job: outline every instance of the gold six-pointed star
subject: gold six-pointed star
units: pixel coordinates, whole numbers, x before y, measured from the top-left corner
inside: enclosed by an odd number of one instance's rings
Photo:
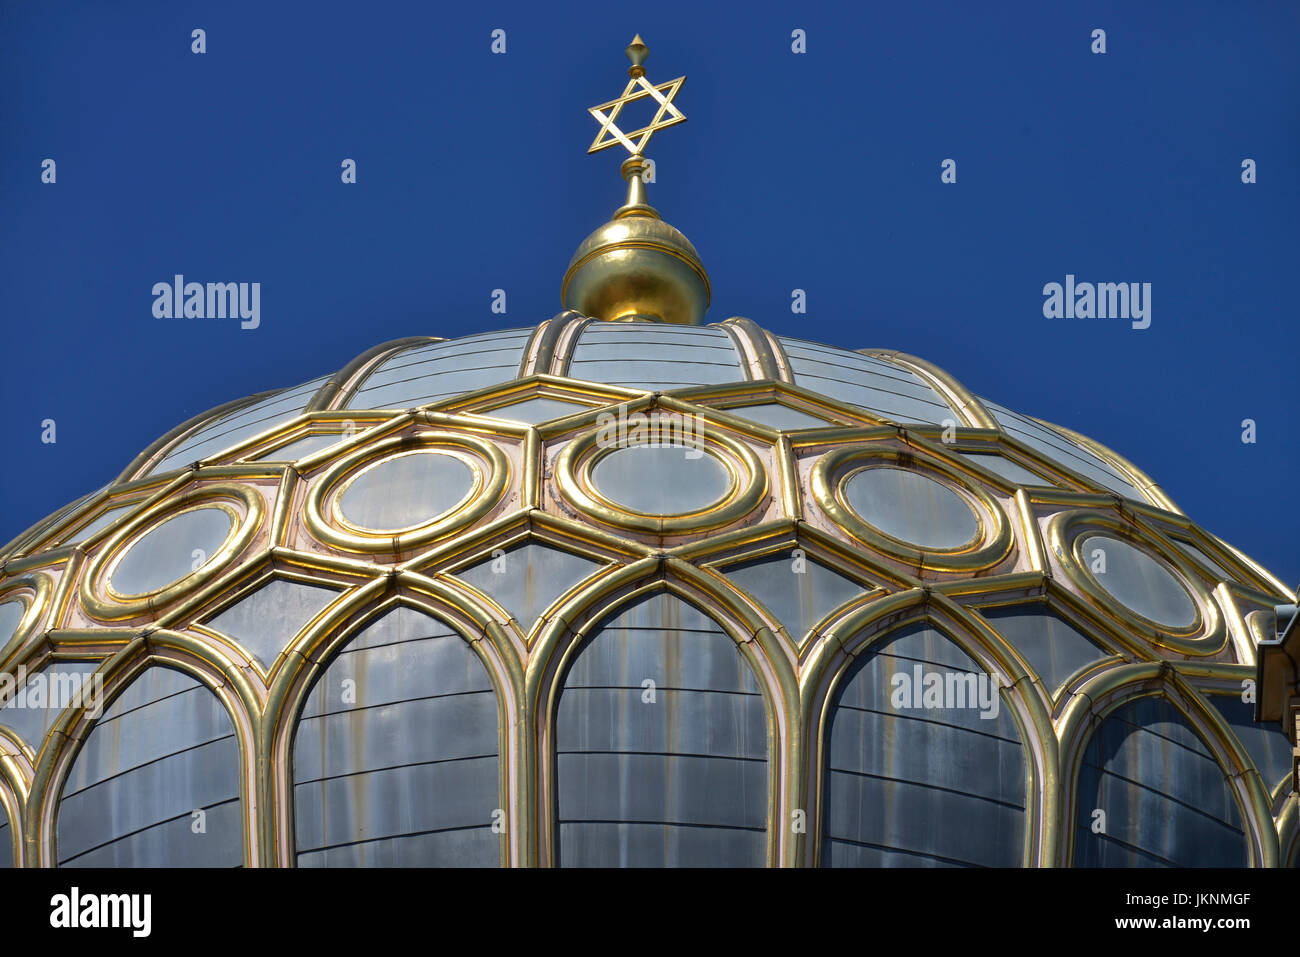
[[[685,76],[659,84],[650,84],[642,74],[630,78],[622,95],[617,99],[588,109],[601,127],[588,152],[590,154],[620,143],[633,155],[641,155],[654,132],[687,120],[672,102],[685,80]],[[639,129],[625,133],[614,123],[624,105],[651,96],[660,104],[652,122]]]

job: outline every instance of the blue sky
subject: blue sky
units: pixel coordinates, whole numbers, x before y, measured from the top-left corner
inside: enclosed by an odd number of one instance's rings
[[[574,247],[621,202],[620,150],[585,156],[596,127],[585,108],[619,95],[625,79],[624,45],[639,31],[651,48],[650,79],[689,76],[677,101],[690,121],[654,137],[652,203],[698,247],[714,285],[710,322],[741,314],[772,330],[845,346],[902,349],[945,367],[980,395],[1092,436],[1136,461],[1194,518],[1293,583],[1300,580],[1297,509],[1290,502],[1299,455],[1294,390],[1300,155],[1300,8],[1293,3],[809,4],[512,4],[20,3],[0,4],[0,280],[4,288],[6,467],[0,470],[0,541],[110,479],[145,445],[177,423],[226,400],[327,374],[376,342],[409,335],[453,336],[537,322],[558,311],[560,280]],[[261,282],[262,326],[154,319],[150,288],[178,272],[199,279]],[[1070,273],[1082,281],[1152,283],[1152,326],[1137,331],[1121,320],[1044,319],[1042,286]],[[807,290],[808,316],[791,315],[791,289]],[[339,183],[342,158],[358,161],[357,185]],[[507,290],[507,316],[490,313],[492,289]],[[957,184],[939,182],[943,159],[957,160]],[[193,28],[207,31],[207,54],[190,53]],[[41,184],[41,160],[56,159],[57,183]],[[490,53],[493,29],[506,29],[507,54]],[[1258,183],[1241,183],[1242,159],[1256,160]],[[41,420],[57,421],[57,443],[41,443]],[[1094,28],[1106,30],[1106,54],[1089,52]],[[793,29],[806,30],[807,53],[791,53]],[[1256,420],[1257,443],[1241,442],[1245,418]]]

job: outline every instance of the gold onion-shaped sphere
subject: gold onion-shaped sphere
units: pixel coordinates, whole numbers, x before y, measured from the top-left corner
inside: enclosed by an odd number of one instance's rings
[[[697,251],[681,232],[658,217],[648,206],[621,208],[613,219],[590,234],[578,247],[565,274],[562,289],[563,306],[584,315],[608,321],[643,319],[674,324],[701,325],[712,296],[709,281]]]

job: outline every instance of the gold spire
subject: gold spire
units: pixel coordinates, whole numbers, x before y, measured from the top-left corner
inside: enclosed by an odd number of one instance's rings
[[[643,152],[655,132],[687,120],[673,102],[685,81],[685,75],[658,85],[648,82],[644,65],[650,51],[638,34],[624,52],[632,64],[628,71],[629,79],[621,97],[588,109],[601,126],[587,153],[595,153],[620,143],[630,154],[620,168],[627,185],[626,202],[614,212],[612,220],[590,235],[577,250],[563,279],[562,296],[564,307],[599,319],[657,321],[686,324],[702,323],[711,295],[708,277],[693,246],[678,230],[664,222],[647,200],[644,175],[648,165]],[[660,104],[650,124],[625,134],[615,122],[625,105],[649,97]]]

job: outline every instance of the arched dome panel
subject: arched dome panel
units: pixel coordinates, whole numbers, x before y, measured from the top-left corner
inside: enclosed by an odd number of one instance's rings
[[[485,666],[461,636],[441,621],[401,605],[380,617],[345,644],[314,684],[298,722],[293,743],[293,797],[297,866],[498,866],[501,859],[500,837],[493,829],[501,803],[497,697]]]
[[[761,688],[733,640],[712,620],[677,596],[659,591],[607,619],[591,632],[565,675],[555,716],[558,857],[560,866],[761,866],[766,860],[768,804],[768,736]]]
[[[909,625],[871,645],[847,670],[828,715],[825,753],[821,860],[822,866],[1019,866],[1024,854],[1027,767],[1021,735],[993,680],[955,643],[929,624]]]
[[[1223,768],[1181,711],[1163,696],[1148,696],[1125,703],[1108,714],[1088,741],[1077,785],[1073,863],[1078,866],[1160,867],[1164,866],[1245,866],[1249,861],[1249,843],[1244,832],[1241,813]]]
[[[244,827],[240,775],[240,750],[231,718],[215,695],[195,678],[163,666],[148,667],[107,707],[86,738],[64,783],[57,813],[58,866],[120,867],[127,866],[239,866],[244,858]]]

